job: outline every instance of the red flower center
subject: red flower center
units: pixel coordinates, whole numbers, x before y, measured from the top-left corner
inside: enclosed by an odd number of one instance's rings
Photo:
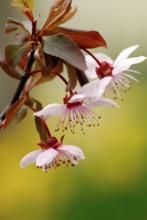
[[[100,66],[101,67],[96,67],[96,72],[97,76],[101,79],[107,76],[112,76],[112,71],[114,67],[113,66],[113,65],[105,61],[101,63]]]

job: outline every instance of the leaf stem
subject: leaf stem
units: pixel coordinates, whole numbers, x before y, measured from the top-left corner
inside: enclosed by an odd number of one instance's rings
[[[42,123],[43,127],[44,126],[46,133],[48,137],[49,138],[53,137],[52,136],[50,131],[43,117],[41,116],[39,117],[35,116],[36,120],[38,118]],[[35,114],[36,110],[36,109],[29,105],[28,106],[26,102],[26,104]],[[42,137],[39,137],[41,138],[41,141],[42,139],[43,141]],[[47,140],[45,139],[44,139],[45,142]],[[36,101],[36,100],[35,99],[35,101]]]
[[[66,79],[59,73],[56,71],[52,70],[51,73],[55,74],[57,76],[67,85],[68,83]]]
[[[99,65],[101,65],[101,63],[91,52],[84,48],[82,48],[85,52],[89,54],[98,64]]]

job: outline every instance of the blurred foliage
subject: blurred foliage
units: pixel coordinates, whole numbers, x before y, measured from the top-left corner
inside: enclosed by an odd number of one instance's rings
[[[50,170],[47,174],[37,169],[33,165],[24,169],[19,169],[19,161],[24,155],[32,150],[36,149],[39,138],[35,130],[35,126],[33,121],[32,112],[28,112],[28,117],[23,121],[15,126],[13,123],[8,130],[0,133],[0,171],[1,175],[0,188],[0,220],[7,220],[11,219],[20,220],[32,219],[41,220],[64,220],[68,219],[73,220],[87,220],[92,219],[111,220],[143,220],[147,219],[147,210],[146,208],[147,200],[147,138],[146,134],[147,128],[147,102],[146,95],[147,79],[146,75],[147,65],[147,61],[137,67],[143,74],[138,76],[141,84],[134,83],[130,91],[123,95],[125,101],[119,102],[121,109],[110,108],[99,108],[97,111],[102,117],[99,128],[86,128],[86,135],[82,135],[77,128],[77,133],[73,135],[68,132],[65,137],[65,142],[68,144],[72,143],[80,147],[84,150],[86,157],[86,161],[81,161],[79,165],[75,167],[55,169]],[[136,53],[139,55],[147,55],[146,48],[146,42],[147,32],[146,23],[147,17],[146,10],[147,2],[143,0],[137,2],[124,0],[123,2],[114,0],[106,1],[101,1],[79,2],[75,0],[73,3],[78,5],[79,10],[76,16],[69,22],[69,26],[76,28],[97,29],[105,38],[108,42],[109,47],[108,54],[115,58],[122,49],[134,44],[140,44],[140,48]],[[53,81],[49,84],[41,85],[32,92],[33,96],[41,100],[45,106],[49,102],[60,102],[64,91],[62,85],[58,87],[58,94],[56,88],[57,80]],[[2,72],[0,72],[1,84],[0,95],[2,103],[6,103],[15,88],[16,84],[13,80],[8,84],[8,78],[3,76]],[[3,6],[5,10],[5,14],[1,14],[1,26],[4,21],[4,17],[10,16],[15,17],[15,13],[9,5],[9,0]],[[37,3],[36,7],[40,14],[43,12],[42,19],[48,4],[46,0],[44,5],[36,0]],[[56,117],[47,122],[54,128]],[[60,138],[61,133],[57,134]],[[88,15],[92,13],[92,17]]]

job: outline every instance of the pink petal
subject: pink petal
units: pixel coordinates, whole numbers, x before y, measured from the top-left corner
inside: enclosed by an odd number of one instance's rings
[[[85,98],[86,97],[91,97],[93,93],[97,92],[98,85],[99,83],[99,79],[98,78],[86,84],[78,89],[77,91],[79,94],[83,94]]]
[[[140,46],[138,45],[134,45],[136,46],[132,46],[123,50],[118,56],[114,63],[114,67],[115,66],[123,60],[124,60],[135,50]]]
[[[80,158],[81,159],[85,159],[84,153],[83,152],[79,147],[72,145],[61,145],[58,149],[62,151],[64,151],[74,156],[76,156]]]
[[[55,149],[51,148],[46,150],[45,150],[37,157],[36,162],[36,166],[45,166],[52,162],[54,159],[58,154],[58,153]]]
[[[83,101],[84,97],[84,94],[77,94],[73,95],[69,101],[69,103],[71,103]]]
[[[92,81],[81,87],[77,90],[79,96],[75,95],[71,98],[70,102],[79,97],[81,100],[81,102],[83,97],[83,100],[88,98],[92,98],[96,93],[97,97],[101,97],[104,92],[106,87],[112,79],[112,77],[108,76],[109,77],[104,77],[104,78],[100,80],[98,79]],[[81,95],[80,97],[80,94],[83,94],[83,96]]]
[[[20,162],[20,167],[23,168],[35,162],[37,157],[39,156],[42,151],[42,149],[40,150],[36,150],[27,154],[28,155],[24,156]]]
[[[43,116],[45,120],[54,115],[61,114],[62,114],[63,110],[64,112],[65,106],[63,104],[59,104],[53,103],[55,104],[50,104],[48,105],[40,111],[39,111],[35,113],[34,114],[34,115],[40,117],[38,116]]]

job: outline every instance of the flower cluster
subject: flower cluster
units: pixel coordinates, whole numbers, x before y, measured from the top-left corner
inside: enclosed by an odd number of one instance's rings
[[[101,53],[92,53],[90,49],[101,47],[107,47],[106,42],[99,32],[95,31],[87,31],[65,28],[60,26],[73,16],[78,9],[72,9],[72,0],[54,0],[49,12],[47,19],[41,29],[37,25],[37,21],[34,15],[34,0],[12,0],[11,3],[13,6],[20,7],[22,12],[27,18],[28,22],[21,22],[15,19],[9,17],[6,22],[6,33],[17,31],[16,38],[19,42],[12,44],[8,44],[5,49],[4,57],[0,55],[0,66],[5,73],[19,81],[18,86],[8,106],[0,115],[0,130],[7,128],[14,119],[18,122],[24,118],[28,109],[32,110],[34,116],[37,129],[41,140],[38,145],[41,149],[35,150],[23,157],[20,163],[21,168],[36,162],[36,167],[46,171],[53,167],[56,168],[62,164],[75,166],[81,160],[85,159],[83,151],[78,147],[74,145],[67,145],[63,144],[63,137],[70,131],[76,134],[76,127],[79,126],[83,134],[85,134],[85,126],[92,127],[99,125],[100,116],[94,108],[102,106],[110,106],[119,107],[119,105],[113,100],[117,98],[122,99],[120,90],[125,91],[131,87],[131,81],[135,81],[140,82],[132,75],[139,72],[130,68],[132,65],[140,63],[144,61],[146,57],[142,56],[130,58],[131,53],[137,49],[138,45],[132,46],[122,51],[114,61],[106,55]],[[41,102],[31,97],[30,92],[37,85],[45,82],[49,83],[56,76],[65,86],[65,91],[63,91],[63,100],[59,103],[50,103],[43,108]],[[52,136],[50,129],[47,125],[46,121],[51,117],[56,115],[60,116],[54,128],[55,132],[60,130],[64,133],[59,142],[57,137]],[[69,77],[64,77],[63,72],[65,66]]]

